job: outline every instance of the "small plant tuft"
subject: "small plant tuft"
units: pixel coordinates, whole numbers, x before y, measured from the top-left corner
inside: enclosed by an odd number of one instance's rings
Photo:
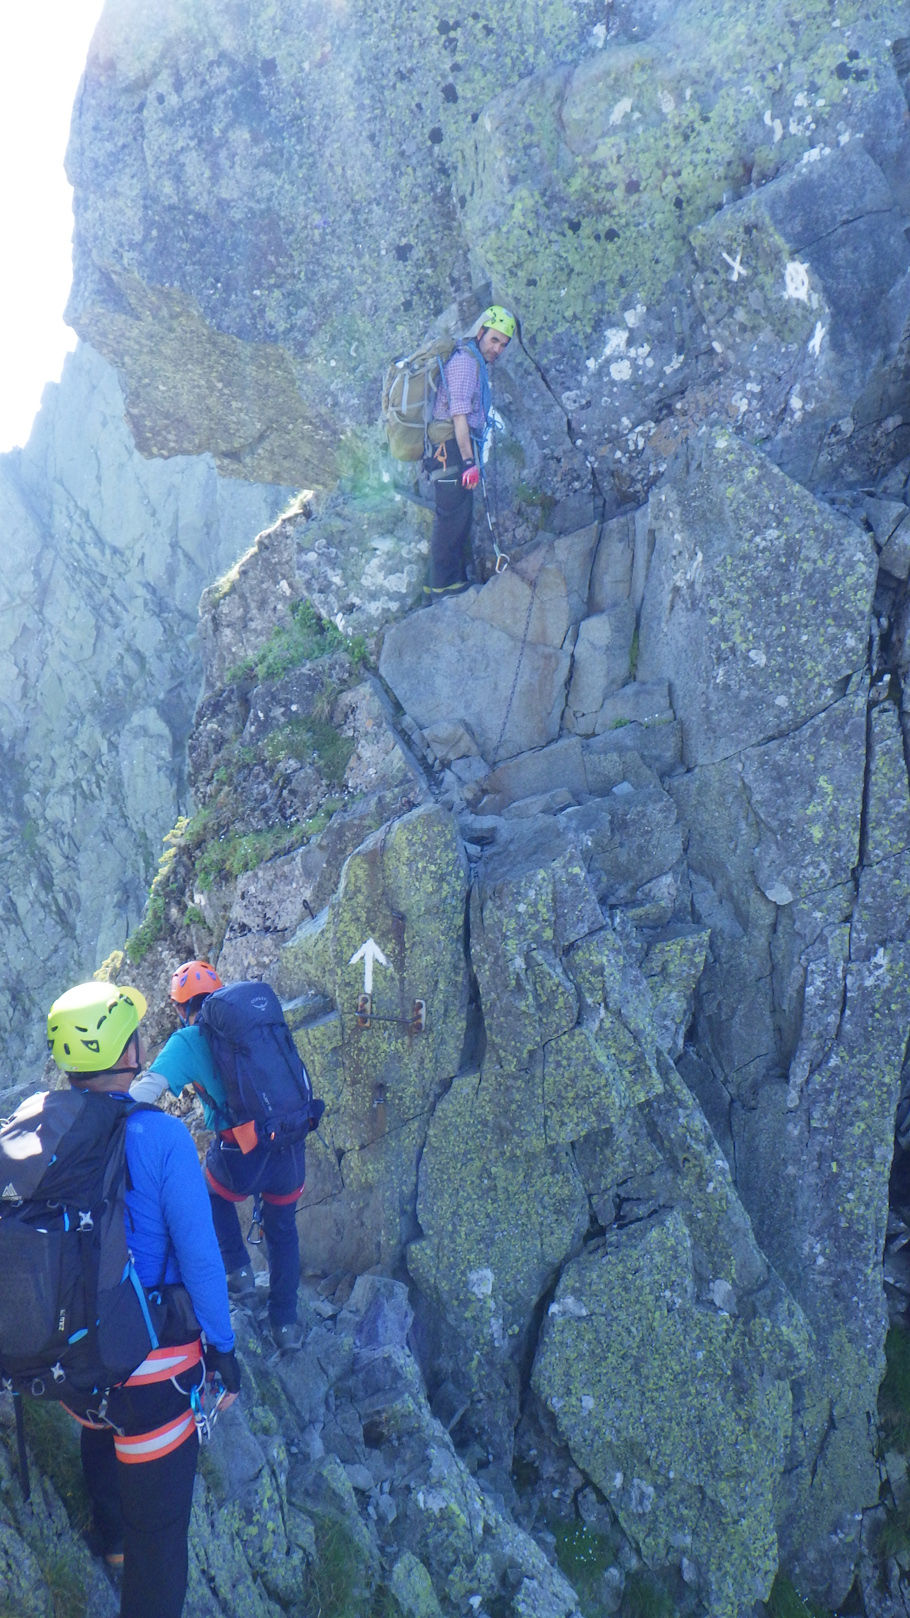
[[[827,1610],[819,1607],[802,1597],[786,1574],[778,1570],[767,1604],[768,1618],[832,1618]]]
[[[307,1610],[335,1618],[363,1618],[373,1607],[372,1592],[368,1592],[370,1576],[361,1551],[343,1521],[321,1515],[314,1520],[318,1556],[308,1569]]]
[[[894,1559],[905,1565],[910,1555],[910,1501],[904,1500],[892,1504],[886,1508],[883,1521],[875,1539],[875,1554],[882,1564]]]
[[[622,1608],[622,1618],[676,1618],[676,1604],[660,1575],[645,1568],[637,1568],[628,1575],[624,1588]]]
[[[76,1531],[81,1532],[89,1527],[91,1520],[91,1509],[81,1467],[78,1434],[71,1418],[61,1405],[47,1400],[23,1399],[22,1405],[28,1453],[37,1471],[49,1478],[61,1500]]]
[[[126,950],[131,962],[139,964],[162,935],[164,931],[166,912],[166,902],[163,894],[152,886],[143,920],[127,941]]]
[[[274,764],[288,758],[304,761],[312,759],[317,763],[324,778],[329,784],[340,785],[354,750],[354,741],[341,733],[326,720],[311,715],[295,719],[269,735],[264,746],[265,757]]]
[[[218,837],[206,845],[195,864],[195,874],[198,887],[203,891],[208,891],[219,876],[240,876],[272,858],[290,852],[308,839],[307,829],[302,823],[294,822],[265,830]]]
[[[95,980],[101,982],[116,982],[123,967],[126,953],[122,950],[114,949],[105,959],[93,975]]]
[[[880,1446],[883,1451],[893,1450],[906,1457],[910,1452],[910,1333],[902,1326],[894,1325],[889,1329],[886,1339],[886,1371],[879,1390],[878,1407],[880,1430]],[[884,1519],[876,1537],[875,1547],[878,1558],[882,1564],[894,1559],[905,1565],[910,1555],[910,1498],[891,1498],[885,1509]]]
[[[597,1618],[603,1607],[603,1578],[608,1569],[615,1565],[617,1558],[617,1544],[610,1535],[595,1530],[582,1521],[560,1521],[552,1524],[556,1540],[556,1556],[559,1567],[577,1592],[582,1612],[586,1618]]]
[[[268,640],[256,657],[229,670],[226,677],[230,683],[254,678],[260,682],[277,679],[306,662],[313,661],[337,651],[346,653],[356,669],[366,658],[366,643],[362,636],[346,637],[333,622],[321,618],[308,600],[300,600],[291,605],[291,625],[275,627]]]
[[[175,826],[163,838],[164,852],[159,860],[157,873],[152,883],[143,920],[126,942],[126,952],[131,962],[138,965],[163,934],[166,920],[167,898],[171,883],[178,847],[188,823],[185,817],[180,817]]]

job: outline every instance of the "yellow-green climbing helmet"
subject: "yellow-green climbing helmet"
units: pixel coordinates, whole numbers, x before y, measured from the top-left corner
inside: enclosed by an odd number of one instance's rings
[[[503,334],[510,339],[516,334],[516,319],[508,310],[501,306],[494,305],[488,307],[480,317],[478,329],[483,328],[491,328]]]
[[[139,990],[103,982],[92,981],[75,986],[56,999],[48,1014],[47,1029],[48,1047],[59,1067],[67,1073],[101,1073],[115,1063],[147,1010],[147,1002]]]

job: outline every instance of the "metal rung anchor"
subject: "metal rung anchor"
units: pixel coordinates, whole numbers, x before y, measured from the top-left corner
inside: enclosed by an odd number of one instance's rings
[[[363,994],[358,997],[356,1011],[356,1023],[359,1028],[368,1028],[374,1023],[383,1023],[392,1024],[407,1028],[408,1032],[412,1034],[423,1033],[426,1029],[426,1002],[422,999],[414,1000],[411,1018],[387,1016],[372,1013],[372,995]]]

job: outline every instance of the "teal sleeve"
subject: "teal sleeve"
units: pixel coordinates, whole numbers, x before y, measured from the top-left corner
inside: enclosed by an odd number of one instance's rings
[[[204,1037],[193,1028],[183,1028],[172,1034],[149,1067],[149,1072],[166,1080],[168,1088],[177,1097],[186,1086],[198,1081],[205,1085],[206,1075],[203,1071],[204,1052],[199,1048],[199,1043]],[[187,1035],[197,1035],[196,1039],[186,1039]]]
[[[179,1029],[172,1035],[150,1065],[149,1075],[166,1082],[167,1086],[174,1095],[178,1095],[190,1084],[200,1091],[206,1128],[215,1130],[224,1128],[231,1115],[227,1104],[223,1082],[216,1070],[206,1038],[201,1028],[194,1024]]]

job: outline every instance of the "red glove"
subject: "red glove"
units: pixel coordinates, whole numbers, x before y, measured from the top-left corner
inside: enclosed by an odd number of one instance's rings
[[[475,462],[472,460],[463,462],[463,470],[461,480],[462,487],[469,490],[472,490],[477,487],[480,479],[480,474],[479,469]]]

